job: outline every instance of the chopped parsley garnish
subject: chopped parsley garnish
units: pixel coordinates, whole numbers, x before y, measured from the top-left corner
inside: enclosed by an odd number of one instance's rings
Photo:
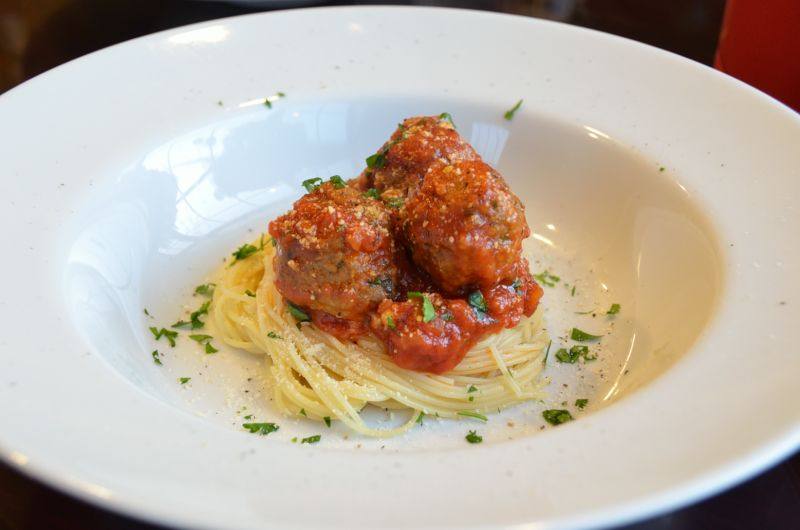
[[[187,383],[191,380],[191,377],[181,377],[178,379],[181,385],[183,385]]]
[[[318,188],[320,187],[323,181],[320,177],[317,177],[307,179],[302,182],[302,186],[305,188],[308,193],[312,193]]]
[[[439,120],[449,122],[455,129],[455,124],[452,117],[450,113],[444,112],[439,115]]]
[[[484,422],[488,421],[488,418],[484,415],[477,412],[471,411],[458,411],[457,413],[458,415],[472,418],[477,419]]]
[[[484,297],[481,291],[474,291],[468,295],[468,301],[469,305],[473,307],[479,317],[482,318],[486,316],[488,312],[488,307]]]
[[[376,153],[366,158],[365,161],[369,169],[379,169],[383,167],[385,163],[385,153],[381,152],[380,153]]]
[[[664,166],[660,166],[659,168],[659,172],[661,172],[665,171],[665,167]]]
[[[341,189],[347,186],[346,185],[346,184],[342,177],[338,175],[334,175],[329,178],[329,182],[332,184],[335,189]]]
[[[303,416],[307,417],[307,414],[305,410],[303,409],[305,408],[301,408],[301,411],[300,409],[299,414],[303,415]]]
[[[543,417],[546,421],[552,425],[558,425],[570,421],[574,419],[569,411],[561,409],[549,409],[542,412]]]
[[[145,315],[151,318],[152,318],[152,316],[149,312],[147,308],[144,308],[143,311]]]
[[[583,342],[596,340],[601,338],[603,335],[594,335],[583,331],[577,328],[572,328],[570,336],[571,339],[579,342]]]
[[[580,398],[582,399],[577,399],[575,402],[575,406],[579,408],[580,409],[584,409],[587,405],[589,400],[584,398]]]
[[[282,339],[282,337],[274,331],[270,331],[267,333],[267,337],[274,339]]]
[[[524,100],[520,99],[513,107],[504,113],[504,118],[509,121],[513,120],[514,115],[519,108],[520,108]]]
[[[407,293],[408,298],[421,298],[423,305],[422,307],[423,311],[423,322],[428,323],[436,318],[436,312],[434,307],[427,295],[420,292],[411,291]]]
[[[331,426],[331,418],[327,416],[326,415],[323,419],[324,422],[329,429]]]
[[[190,314],[190,322],[180,320],[170,326],[174,328],[185,328],[198,329],[204,327],[204,322],[199,318],[208,313],[211,302],[210,299],[202,304],[200,308]]]
[[[310,317],[307,313],[297,306],[290,302],[287,302],[288,309],[290,313],[297,321],[298,325],[302,322],[310,321]]]
[[[177,331],[173,331],[163,328],[158,329],[155,327],[149,327],[149,329],[154,336],[155,340],[159,340],[161,337],[165,337],[172,348],[176,345],[176,339],[178,335]]]
[[[272,103],[278,99],[285,97],[285,94],[282,92],[277,92],[275,95],[267,97],[264,100],[264,105],[268,108],[272,109]]]
[[[253,245],[249,244],[244,244],[235,251],[232,255],[234,259],[230,266],[233,266],[237,261],[245,259],[258,251],[259,249]]]
[[[481,443],[483,440],[482,436],[478,435],[475,430],[470,430],[466,436],[465,437],[466,441],[472,444],[474,444]]]
[[[556,283],[560,282],[560,277],[552,274],[546,270],[541,273],[533,275],[534,279],[539,283],[546,286],[550,287],[554,287]]]
[[[156,365],[162,366],[163,364],[160,358],[160,352],[157,351],[159,350],[154,350],[151,354],[153,361]]]
[[[388,316],[386,320],[386,324],[388,328],[392,330],[396,329],[396,325],[394,320],[392,316]]]
[[[376,188],[371,188],[366,191],[363,195],[368,198],[378,199],[380,198],[380,194]]]
[[[565,348],[559,348],[555,354],[556,359],[560,362],[567,363],[571,364],[576,362],[579,356],[571,356]]]
[[[384,200],[387,207],[395,209],[400,208],[404,205],[404,199],[401,197],[394,197],[392,198],[388,198]]]
[[[478,390],[478,388],[473,385],[470,385],[467,390],[467,393],[471,393],[479,391]]]
[[[212,283],[203,284],[196,287],[194,293],[197,294],[207,296],[213,296],[216,284]]]
[[[210,354],[217,353],[219,350],[214,347],[210,342],[213,338],[212,336],[204,334],[192,334],[188,337],[200,344],[204,344],[205,348],[205,353]]]
[[[248,289],[246,290],[245,291],[245,295],[246,295],[250,297],[256,297],[255,293],[254,293]]]
[[[522,294],[522,290],[521,289],[522,285],[522,281],[521,280],[517,278],[512,282],[511,286],[515,291],[518,294]]]
[[[321,435],[314,435],[312,436],[303,438],[301,441],[301,444],[313,444],[319,442],[321,439]]]
[[[469,294],[468,301],[469,305],[470,305],[476,309],[485,313],[488,312],[488,307],[486,303],[485,299],[480,291],[475,291]]]
[[[296,443],[298,439],[296,436],[294,437],[292,437],[291,440],[292,443]]]
[[[549,356],[549,352],[552,344],[552,340],[551,339],[548,343],[546,350],[545,355],[543,359],[543,364],[546,364]]]
[[[249,414],[244,416],[244,419],[251,420],[249,419],[253,419],[254,416],[251,414]]]
[[[618,314],[621,308],[620,304],[616,303],[612,303],[608,311],[605,313],[608,315],[614,315]]]
[[[556,353],[556,358],[559,362],[573,364],[581,357],[583,357],[585,361],[589,361],[597,359],[595,355],[589,355],[589,350],[587,346],[583,345],[575,345],[570,348],[569,351],[563,348],[559,349]]]
[[[453,321],[455,318],[453,314],[449,312],[443,312],[440,316],[440,318],[444,321]]]
[[[242,426],[251,433],[257,433],[263,435],[267,435],[271,433],[279,430],[279,426],[274,423],[244,423]]]
[[[270,237],[270,242],[273,247],[275,247],[277,246],[277,242],[275,238],[274,237]]]
[[[212,301],[207,301],[202,304],[200,308],[190,314],[191,329],[198,329],[204,327],[204,322],[200,318],[201,316],[209,314],[208,313],[209,308]]]
[[[425,413],[421,411],[420,412],[416,420],[416,423],[422,425],[423,423],[423,419],[425,415]]]
[[[573,285],[571,291],[571,296],[573,296],[574,297],[576,289],[575,285]]]

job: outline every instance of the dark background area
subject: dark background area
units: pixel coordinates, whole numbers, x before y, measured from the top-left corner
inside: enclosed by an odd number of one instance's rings
[[[161,30],[210,19],[267,10],[219,2],[165,0],[0,0],[0,93],[48,69],[95,50],[129,39]],[[330,2],[312,5],[384,4],[433,5],[497,11],[556,20],[609,32],[660,47],[708,65],[712,64],[723,15],[725,0],[471,0],[457,1],[439,0],[428,2]],[[800,454],[783,463],[739,487],[688,508],[630,526],[624,530],[663,529],[800,529]],[[148,530],[158,528],[91,507],[27,478],[0,462],[0,530],[43,529],[127,529]],[[276,7],[289,7],[285,4],[270,3]]]
[[[171,0],[0,0],[0,92],[39,73],[74,58],[121,41],[162,30],[205,20],[267,10],[222,2]],[[431,1],[390,1],[320,2],[309,5],[381,4],[408,5],[431,5],[496,11],[557,20],[621,35],[666,49],[707,64],[712,63],[724,7],[725,0],[435,0]],[[268,3],[285,7],[289,4],[289,0]]]

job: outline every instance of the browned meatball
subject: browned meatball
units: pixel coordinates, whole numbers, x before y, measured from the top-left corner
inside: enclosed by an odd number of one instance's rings
[[[444,164],[435,164],[428,173],[420,189],[406,204],[401,216],[402,230],[415,264],[425,270],[447,293],[462,293],[467,289],[475,287],[489,287],[505,279],[512,279],[521,253],[521,243],[530,233],[524,214],[524,208],[518,197],[512,193],[501,176],[481,159]]]
[[[276,287],[286,299],[301,307],[311,310],[312,315],[323,312],[340,319],[360,321],[384,299],[397,277],[397,269],[394,263],[395,245],[389,229],[390,216],[386,208],[380,201],[366,197],[354,188],[340,184],[326,183],[296,202],[290,211],[270,223],[269,232],[277,242],[277,251],[273,264],[276,275]]]
[[[389,139],[376,154],[367,159],[369,166],[357,180],[361,188],[374,187],[386,198],[403,198],[413,193],[422,181],[432,164],[437,162],[450,163],[462,160],[479,159],[478,155],[468,143],[463,140],[455,130],[448,114],[438,116],[409,118],[403,121]]]

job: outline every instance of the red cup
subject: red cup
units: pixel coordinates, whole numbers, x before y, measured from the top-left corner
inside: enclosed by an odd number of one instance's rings
[[[728,0],[715,59],[715,67],[763,91],[800,112],[800,0]]]

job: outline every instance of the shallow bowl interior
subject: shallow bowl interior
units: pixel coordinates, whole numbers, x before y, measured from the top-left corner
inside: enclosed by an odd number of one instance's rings
[[[231,407],[231,394],[268,415],[268,394],[259,376],[265,370],[259,358],[232,350],[208,359],[198,352],[199,346],[183,339],[175,350],[154,342],[148,326],[164,327],[184,316],[183,309],[201,303],[190,296],[193,286],[204,282],[234,248],[265,231],[267,222],[287,209],[302,191],[300,182],[309,177],[356,176],[363,168],[365,156],[375,151],[403,117],[451,112],[462,135],[471,142],[488,163],[499,168],[524,203],[532,233],[526,249],[536,273],[546,270],[560,278],[543,299],[554,351],[569,344],[569,330],[574,326],[605,336],[591,348],[601,357],[596,364],[563,365],[551,357],[544,374],[553,381],[548,389],[550,404],[585,396],[596,410],[655,378],[688,349],[711,316],[723,281],[717,241],[713,229],[673,174],[657,160],[649,160],[623,146],[601,130],[588,125],[567,124],[537,113],[520,112],[513,121],[503,120],[503,109],[478,102],[456,102],[438,99],[368,99],[297,102],[288,97],[268,109],[261,104],[231,118],[220,112],[209,124],[171,139],[131,160],[112,183],[91,193],[73,224],[64,228],[71,247],[64,282],[74,322],[94,351],[134,385],[167,402],[241,429],[222,411]],[[538,432],[543,419],[536,417],[525,419],[513,434]],[[153,348],[161,350],[167,370],[153,364],[150,353]],[[193,377],[192,391],[176,384],[177,376]],[[498,421],[497,438],[505,439],[512,434]],[[617,316],[605,315],[612,302],[623,308]]]

